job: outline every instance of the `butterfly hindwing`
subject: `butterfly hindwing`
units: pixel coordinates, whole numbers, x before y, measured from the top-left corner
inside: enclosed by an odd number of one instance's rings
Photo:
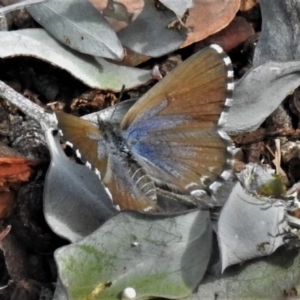
[[[58,123],[58,127],[62,129],[64,139],[73,145],[74,149],[79,150],[82,160],[97,170],[98,175],[101,174],[103,182],[112,197],[114,204],[119,206],[122,210],[129,209],[143,211],[152,211],[157,210],[156,203],[156,194],[154,190],[154,185],[151,179],[145,173],[143,169],[136,165],[135,161],[129,161],[124,157],[120,153],[113,143],[109,139],[112,130],[111,126],[105,127],[100,130],[99,128],[87,121],[72,115],[61,112],[56,112],[56,116]]]
[[[232,72],[229,58],[216,47],[209,47],[199,52],[188,59],[167,76],[147,93],[131,108],[122,121],[121,126],[133,153],[139,162],[156,181],[170,186],[183,192],[204,189],[218,179],[227,164],[227,144],[218,132],[218,123],[220,119],[224,123],[224,116],[222,112],[227,104],[226,99],[231,99],[232,89]]]
[[[148,175],[144,174],[140,174],[139,170],[134,169],[132,174],[131,170],[132,166],[136,164],[133,162],[129,162],[122,160],[119,156],[113,155],[109,155],[108,164],[108,168],[106,173],[103,179],[104,184],[108,189],[111,192],[114,204],[119,206],[122,210],[126,209],[130,210],[147,211],[157,211],[156,200],[156,193],[154,185]],[[149,187],[148,192],[148,196],[141,187],[140,189],[139,182],[145,186]],[[150,194],[153,190],[154,197],[151,197]],[[152,184],[152,191],[151,188],[151,182]]]
[[[167,198],[189,199],[190,195],[193,203],[193,198],[208,188],[214,190],[216,186],[215,181],[224,176],[224,170],[228,162],[228,151],[230,140],[219,128],[224,123],[226,115],[223,111],[230,102],[233,87],[232,80],[233,75],[230,60],[219,46],[214,45],[195,54],[184,62],[151,89],[137,102],[133,105],[125,115],[119,127],[109,123],[99,122],[99,126],[94,125],[89,122],[68,114],[57,112],[58,127],[62,129],[65,139],[71,142],[80,153],[84,160],[89,162],[102,176],[102,180],[111,193],[114,203],[122,209],[134,209],[142,211],[159,211],[157,195],[166,188]],[[172,197],[168,194],[167,189],[172,191]]]

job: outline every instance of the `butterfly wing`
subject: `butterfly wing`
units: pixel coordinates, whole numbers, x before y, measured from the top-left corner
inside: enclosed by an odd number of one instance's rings
[[[112,196],[114,204],[119,206],[122,210],[126,209],[130,210],[145,211],[143,212],[157,211],[158,209],[156,202],[156,194],[154,185],[152,182],[151,178],[146,178],[150,175],[144,175],[140,176],[139,171],[135,172],[136,176],[132,176],[131,169],[131,165],[128,161],[124,161],[120,156],[111,154],[113,155],[109,155],[108,162],[108,168],[106,173],[103,179],[103,182],[110,192]],[[144,191],[139,188],[138,183],[142,183],[146,184],[149,183],[148,196]],[[149,194],[151,194],[151,182],[153,186],[152,188],[154,193],[153,197],[148,197]]]
[[[99,158],[98,151],[98,146],[102,133],[99,128],[87,121],[72,115],[61,112],[56,112],[55,114],[58,122],[58,126],[62,131],[63,136],[65,140],[72,144],[76,150],[80,149],[80,153],[76,153],[85,161],[92,164],[94,168],[98,170],[102,175],[106,172],[107,166],[107,150],[104,143],[101,155]],[[100,139],[92,139],[91,136],[96,136]]]
[[[130,174],[131,167],[118,153],[118,151],[113,151],[113,146],[105,139],[104,134],[99,128],[87,121],[72,115],[61,112],[56,112],[56,117],[58,122],[58,126],[62,131],[65,140],[72,144],[76,151],[82,159],[98,171],[98,175],[102,175],[103,182],[108,189],[112,197],[113,203],[123,209],[129,209],[141,211],[152,211],[157,209],[154,197],[148,197],[138,186],[137,181],[142,185],[146,185],[150,188],[147,189],[148,195],[151,194],[151,179],[145,174],[141,174],[142,180],[136,176],[142,172],[134,168]]]
[[[121,123],[121,127],[132,151],[138,161],[156,181],[181,191],[187,191],[192,192],[199,189],[207,189],[221,175],[227,163],[227,149],[228,143],[220,135],[218,130],[225,116],[222,112],[231,99],[233,86],[232,81],[233,74],[230,60],[219,46],[214,45],[197,53],[180,65],[140,99],[127,113]]]

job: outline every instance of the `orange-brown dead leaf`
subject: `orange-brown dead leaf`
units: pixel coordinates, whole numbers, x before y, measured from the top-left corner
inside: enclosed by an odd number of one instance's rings
[[[247,11],[251,9],[258,3],[259,3],[259,0],[241,0],[240,9],[242,11]]]
[[[297,218],[300,218],[300,209],[298,209],[289,213],[291,214],[291,215]]]
[[[185,47],[195,42],[202,40],[208,36],[213,34],[219,31],[224,28],[232,21],[236,14],[240,6],[240,0],[222,0],[212,1],[194,0],[194,6],[189,10],[189,14],[186,21],[185,25],[189,31],[187,38],[180,48]]]
[[[102,13],[103,13],[105,17],[110,24],[114,29],[117,32],[124,28],[131,22],[134,21],[141,12],[144,6],[144,1],[142,0],[123,0],[115,1],[115,3],[120,3],[121,5],[120,7],[124,6],[127,11],[126,14],[128,15],[130,22],[126,21],[122,20],[117,15],[121,16],[124,12],[118,12],[118,8],[117,8],[115,13],[115,17],[109,16],[108,16],[104,13],[108,6],[108,4],[112,4],[111,0],[104,0],[106,1],[98,0],[89,0],[93,5],[95,7]]]
[[[150,57],[142,54],[137,53],[132,50],[128,48],[125,48],[125,55],[123,59],[120,63],[125,66],[134,67],[150,59]]]
[[[27,181],[32,174],[33,170],[32,167],[38,163],[26,159],[21,157],[0,157],[0,192],[4,192],[16,187],[21,183]]]
[[[125,6],[126,6],[128,12],[134,15],[133,21],[136,18],[142,10],[144,6],[144,1],[142,0],[117,0],[119,1],[114,1],[122,4]],[[89,2],[101,12],[107,7],[108,1],[109,0],[89,0]]]
[[[233,21],[226,27],[220,31],[208,37],[202,42],[206,45],[213,44],[215,43],[219,45],[223,48],[225,52],[228,52],[255,34],[254,30],[246,20],[242,17],[235,17]]]

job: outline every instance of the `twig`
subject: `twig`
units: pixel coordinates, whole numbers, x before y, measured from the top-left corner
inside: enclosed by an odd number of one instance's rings
[[[29,117],[36,121],[45,131],[50,128],[57,128],[57,123],[55,117],[53,113],[49,113],[44,109],[26,98],[1,81],[0,82],[0,97],[6,100],[17,107],[25,114]]]

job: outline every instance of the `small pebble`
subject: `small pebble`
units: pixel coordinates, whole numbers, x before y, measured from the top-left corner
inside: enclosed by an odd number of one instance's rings
[[[136,292],[134,288],[128,287],[126,288],[125,288],[122,295],[122,299],[125,299],[123,300],[127,299],[132,300],[130,299],[135,299],[137,295],[136,296]]]

